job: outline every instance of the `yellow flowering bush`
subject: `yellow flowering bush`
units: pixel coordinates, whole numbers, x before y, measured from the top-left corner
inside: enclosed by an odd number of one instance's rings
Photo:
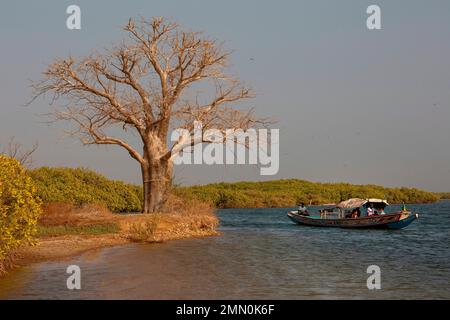
[[[0,156],[0,273],[2,262],[10,251],[25,243],[32,243],[34,234],[36,233],[36,228],[38,217],[41,211],[41,203],[40,199],[36,197],[36,189],[32,180],[17,160],[1,155]]]

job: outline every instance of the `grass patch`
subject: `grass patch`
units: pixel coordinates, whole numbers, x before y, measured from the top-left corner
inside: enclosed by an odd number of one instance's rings
[[[62,236],[65,235],[96,235],[117,233],[119,232],[119,228],[117,224],[113,223],[101,225],[79,226],[38,226],[37,236],[40,237]]]

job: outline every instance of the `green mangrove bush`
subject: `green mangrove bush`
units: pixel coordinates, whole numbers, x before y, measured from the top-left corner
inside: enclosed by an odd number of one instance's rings
[[[386,199],[392,203],[425,203],[434,202],[440,199],[440,195],[412,188],[388,188],[375,185],[355,185],[344,183],[316,183],[302,180],[292,179],[287,180],[279,180],[259,182],[216,183],[202,186],[180,187],[176,189],[176,193],[182,197],[193,198],[210,203],[216,207],[221,208],[270,207],[291,207],[303,202],[309,205],[336,203],[349,198],[366,198],[370,197]]]
[[[108,179],[102,175],[84,168],[53,168],[44,167],[30,171],[30,175],[36,184],[37,188],[37,194],[45,204],[58,202],[69,203],[78,206],[89,204],[100,204],[105,206],[110,210],[114,212],[138,212],[141,210],[142,196],[142,187]]]

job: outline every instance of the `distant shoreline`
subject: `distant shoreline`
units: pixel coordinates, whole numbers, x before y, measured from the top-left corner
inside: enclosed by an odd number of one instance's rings
[[[175,188],[175,193],[184,198],[191,198],[206,202],[217,208],[281,208],[294,207],[301,203],[308,205],[332,205],[351,198],[375,198],[386,199],[389,203],[396,204],[407,203],[405,204],[432,203],[445,198],[450,198],[450,193],[435,193],[413,188],[391,188],[375,185],[355,185],[347,183],[319,183],[295,179],[286,179],[257,182],[245,182],[219,183]]]

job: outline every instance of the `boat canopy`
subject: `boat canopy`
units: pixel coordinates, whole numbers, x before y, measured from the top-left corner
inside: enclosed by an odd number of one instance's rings
[[[337,208],[344,209],[353,209],[358,208],[368,203],[379,204],[383,204],[388,207],[389,203],[385,200],[373,198],[367,199],[353,198],[348,200],[340,202],[337,206]]]

